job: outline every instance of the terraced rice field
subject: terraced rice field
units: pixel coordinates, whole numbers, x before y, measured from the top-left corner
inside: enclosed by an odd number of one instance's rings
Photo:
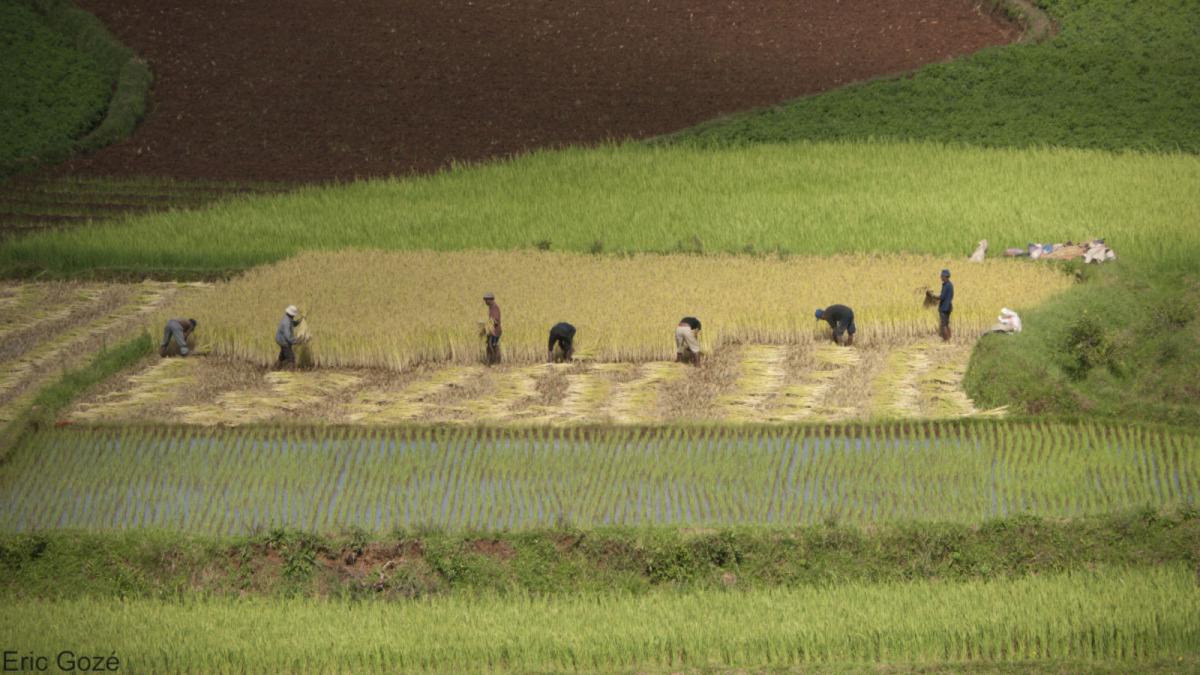
[[[425,367],[401,373],[381,370],[320,369],[294,372],[271,372],[234,360],[206,357],[157,361],[73,406],[65,418],[78,423],[138,422],[237,425],[279,422],[329,423],[378,426],[412,422],[522,425],[629,424],[680,421],[777,422],[961,417],[1004,412],[977,410],[960,385],[971,350],[967,341],[945,344],[932,339],[917,342],[844,348],[828,343],[781,345],[754,344],[726,347],[698,369],[672,362],[543,364],[494,367],[455,365]]]
[[[233,183],[217,181],[194,181],[184,182],[158,178],[122,179],[20,177],[0,183],[0,236],[25,233],[44,229],[111,222],[133,215],[176,210],[197,209],[229,197],[278,193],[284,189],[283,185],[263,183]]]
[[[544,361],[549,327],[564,320],[577,326],[576,354],[599,361],[659,361],[674,358],[673,329],[682,316],[697,316],[703,322],[701,345],[710,351],[741,343],[796,344],[825,340],[830,326],[815,321],[813,311],[838,302],[855,308],[858,345],[896,344],[936,332],[937,312],[922,305],[925,289],[938,290],[940,269],[952,267],[956,289],[953,325],[960,335],[975,337],[993,325],[1002,306],[1022,311],[1068,288],[1074,282],[1056,266],[1004,259],[971,264],[962,259],[907,255],[853,255],[818,257],[655,255],[605,256],[537,251],[398,252],[349,250],[303,253],[285,261],[253,269],[185,308],[171,309],[199,319],[212,352],[268,366],[278,355],[271,338],[276,320],[287,305],[297,305],[311,327],[313,364],[328,367],[372,367],[402,370],[426,363],[454,362],[463,365],[481,362],[484,347],[477,328],[488,315],[481,295],[493,291],[503,311],[502,351],[507,360],[530,364]]]
[[[55,430],[38,433],[16,451],[0,477],[0,530],[16,531],[57,528],[111,529],[158,528],[219,534],[243,533],[275,526],[334,532],[352,526],[375,532],[424,526],[458,529],[527,529],[567,523],[582,527],[609,525],[729,526],[813,524],[832,518],[858,524],[916,520],[971,522],[1020,513],[1063,518],[1138,507],[1195,506],[1200,498],[1200,437],[1190,433],[1092,424],[940,423],[874,425],[862,427],[688,427],[503,430],[474,428],[310,429],[225,430],[184,427]]]
[[[78,366],[107,345],[113,345],[143,330],[149,317],[171,301],[203,291],[208,285],[147,282],[138,284],[49,283],[25,284],[0,283],[0,424],[10,421],[46,382],[67,370]]]

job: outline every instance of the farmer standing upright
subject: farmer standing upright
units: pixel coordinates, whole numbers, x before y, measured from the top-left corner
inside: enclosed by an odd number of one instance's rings
[[[290,305],[285,309],[285,313],[278,325],[275,340],[280,347],[280,351],[277,363],[277,368],[284,368],[295,369],[296,363],[293,347],[296,342],[294,328],[300,323],[297,318],[298,310],[296,306]]]
[[[489,365],[501,363],[499,343],[502,332],[501,311],[493,293],[488,292],[483,295],[484,301],[488,308],[488,321],[486,329],[486,360]]]
[[[954,287],[950,280],[950,271],[947,269],[942,269],[940,278],[942,282],[941,293],[937,296],[931,296],[933,299],[938,301],[939,323],[939,333],[944,341],[951,340],[950,318],[953,308]]]

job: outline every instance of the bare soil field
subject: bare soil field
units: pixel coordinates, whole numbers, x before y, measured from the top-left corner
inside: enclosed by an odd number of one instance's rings
[[[348,5],[330,0],[304,0],[286,5],[238,0],[81,0],[80,5],[97,15],[119,39],[150,61],[156,78],[149,115],[131,138],[55,169],[58,175],[117,176],[147,175],[210,180],[323,181],[433,171],[455,162],[474,162],[545,147],[654,136],[727,113],[767,105],[881,75],[898,73],[1017,39],[1021,30],[976,0],[815,0],[804,2],[568,0],[559,1],[365,0]]]

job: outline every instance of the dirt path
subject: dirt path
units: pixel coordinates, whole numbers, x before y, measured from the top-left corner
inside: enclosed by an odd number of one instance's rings
[[[150,114],[132,138],[61,167],[59,173],[82,175],[152,175],[191,179],[313,181],[432,171],[453,161],[477,161],[538,148],[662,134],[726,113],[779,102],[882,74],[900,72],[1017,39],[1020,29],[982,9],[979,0],[847,0],[769,1],[588,0],[480,2],[461,0],[364,0],[349,5],[331,0],[304,0],[286,5],[238,0],[80,0],[125,43],[150,60],[156,77]]]

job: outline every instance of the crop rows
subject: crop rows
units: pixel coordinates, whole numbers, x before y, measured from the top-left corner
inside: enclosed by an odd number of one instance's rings
[[[1092,425],[961,424],[933,423],[921,426],[882,425],[847,429],[773,428],[498,430],[447,428],[419,430],[223,430],[188,428],[62,430],[39,433],[16,453],[0,478],[0,529],[17,530],[52,528],[118,529],[148,527],[231,534],[275,525],[329,531],[352,526],[374,531],[429,525],[448,528],[522,529],[568,522],[582,526],[671,524],[678,525],[802,524],[834,518],[857,523],[925,519],[969,522],[1020,513],[1073,516],[1148,505],[1194,504],[1200,494],[1200,439],[1181,433]]]
[[[823,342],[815,344],[730,346],[707,364],[718,374],[723,368],[735,374],[725,380],[674,362],[541,364],[494,367],[454,365],[430,366],[397,377],[391,372],[329,369],[263,373],[246,364],[216,359],[171,360],[129,377],[122,386],[78,405],[68,418],[80,422],[115,421],[237,425],[282,420],[384,425],[406,422],[541,424],[636,423],[688,420],[786,421],[924,417],[948,418],[980,414],[959,386],[970,352],[966,343],[862,346],[850,349]],[[915,352],[923,354],[919,370],[901,382],[888,370],[877,368],[890,356],[905,374]],[[191,393],[203,384],[204,397]]]
[[[673,330],[681,317],[694,314],[705,324],[700,336],[706,349],[717,350],[731,343],[795,344],[825,339],[830,327],[814,322],[813,310],[837,302],[855,308],[859,345],[895,343],[935,333],[937,313],[922,306],[923,289],[937,286],[940,269],[951,265],[956,283],[955,328],[967,340],[989,328],[1001,306],[1028,307],[1069,286],[1071,280],[1051,266],[997,260],[976,264],[919,256],[855,256],[783,259],[745,256],[636,256],[621,258],[545,252],[410,252],[344,251],[335,253],[309,253],[246,273],[185,308],[188,315],[198,318],[213,352],[266,365],[275,360],[274,327],[284,307],[295,303],[306,315],[313,339],[308,346],[315,365],[331,367],[379,367],[400,370],[428,362],[479,363],[484,352],[478,326],[487,316],[481,296],[494,291],[503,310],[502,350],[507,360],[527,363],[544,361],[549,326],[564,320],[575,324],[577,356],[604,361],[649,361],[674,359]],[[405,317],[402,331],[393,326],[394,317]],[[403,282],[391,271],[406,270]]]
[[[1152,660],[1172,663],[1168,672],[1182,672],[1195,664],[1200,638],[1200,600],[1191,569],[1178,565],[1137,570],[1117,569],[987,581],[850,584],[758,590],[574,596],[453,596],[418,602],[344,602],[304,599],[266,601],[219,599],[183,603],[127,599],[115,611],[111,602],[93,599],[52,602],[16,600],[7,609],[17,619],[0,623],[0,640],[42,653],[55,653],[65,635],[80,653],[118,653],[128,672],[633,672],[739,668],[774,670],[828,664],[857,672],[869,664],[950,663],[973,672],[982,664],[1009,663],[1017,668],[1068,662],[1087,672],[1099,661],[1122,663],[1127,672],[1137,672]]]
[[[107,344],[114,344],[140,330],[145,318],[189,287],[184,285],[146,282],[134,285],[111,284],[82,286],[47,284],[23,288],[9,308],[0,310],[0,316],[7,320],[0,330],[0,422],[10,420],[20,407],[50,375],[78,364]],[[29,306],[29,300],[36,300],[40,306]],[[28,306],[30,311],[20,312],[22,306]]]

